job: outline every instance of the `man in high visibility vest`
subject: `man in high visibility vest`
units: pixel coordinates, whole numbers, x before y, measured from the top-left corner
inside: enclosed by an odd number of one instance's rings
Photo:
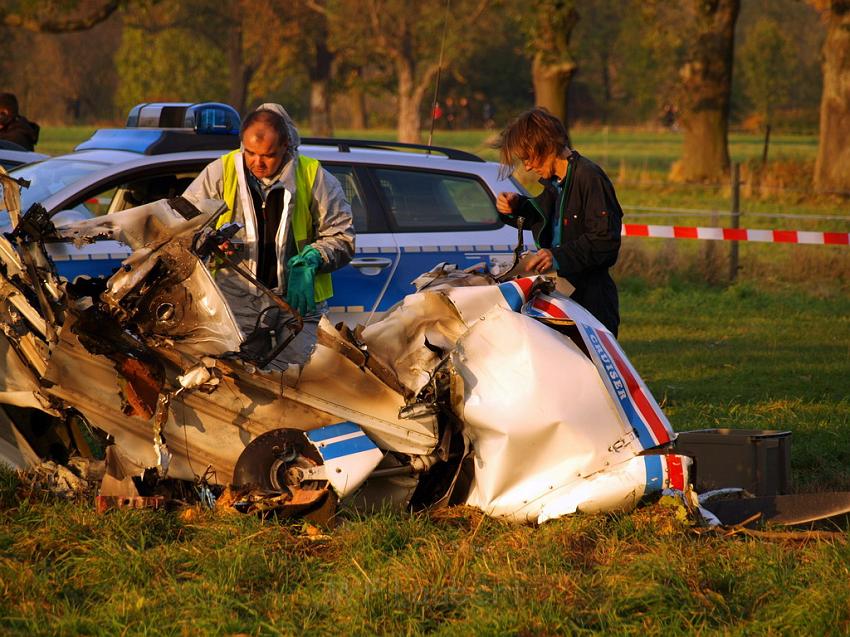
[[[348,263],[353,255],[355,238],[351,209],[339,182],[315,160],[298,153],[300,137],[289,115],[280,104],[262,104],[244,119],[240,132],[241,148],[225,155],[208,165],[183,193],[188,200],[223,199],[229,210],[218,219],[218,227],[234,220],[243,226],[232,244],[240,247],[234,257],[264,285],[283,297],[301,314],[305,324],[304,335],[292,343],[289,361],[304,363],[312,346],[308,341],[333,292],[330,273]],[[226,267],[216,272],[216,280],[244,333],[250,335],[271,303],[253,286]]]

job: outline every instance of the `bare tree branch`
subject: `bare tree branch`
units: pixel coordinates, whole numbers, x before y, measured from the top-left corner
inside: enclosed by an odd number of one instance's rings
[[[432,86],[432,81],[441,67],[439,62],[434,62],[426,68],[423,72],[420,80],[415,88],[414,94],[415,98],[421,100],[424,95]]]
[[[0,10],[0,24],[7,27],[20,28],[35,32],[50,33],[62,33],[87,30],[109,18],[121,5],[121,0],[108,0],[89,11],[85,16],[61,19],[46,17],[30,17],[18,14],[10,13]]]
[[[462,21],[464,25],[468,25],[476,23],[481,16],[491,3],[491,0],[480,0],[479,4],[472,11],[468,13],[466,18]]]
[[[323,3],[318,2],[314,0],[306,0],[305,4],[307,8],[311,10],[316,13],[318,13],[327,17],[329,13],[326,7]]]
[[[372,35],[376,38],[379,47],[395,58],[399,57],[400,53],[398,49],[390,46],[389,41],[384,30],[381,25],[378,7],[375,0],[369,0],[369,15],[373,33]]]

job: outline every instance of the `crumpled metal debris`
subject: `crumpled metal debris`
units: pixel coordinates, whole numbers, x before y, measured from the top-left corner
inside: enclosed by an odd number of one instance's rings
[[[613,336],[581,306],[554,291],[554,283],[536,276],[499,284],[488,274],[441,267],[419,282],[421,289],[366,329],[336,328],[322,318],[309,361],[281,371],[235,355],[245,337],[215,280],[193,250],[197,239],[222,211],[221,202],[208,202],[189,220],[164,201],[57,229],[61,236],[83,242],[102,236],[124,241],[135,251],[101,288],[63,285],[35,241],[27,244],[29,264],[38,264],[38,276],[5,281],[17,291],[16,313],[30,318],[0,336],[11,358],[30,373],[32,393],[58,410],[72,408],[113,437],[127,475],[139,476],[153,467],[162,475],[198,483],[201,467],[213,467],[217,484],[231,483],[239,461],[246,458],[261,480],[281,486],[276,493],[253,492],[240,500],[245,511],[333,514],[337,497],[374,507],[377,499],[401,504],[458,502],[475,505],[490,515],[540,522],[579,511],[628,510],[646,495],[687,485],[688,461],[667,448],[676,434]],[[252,444],[275,432],[294,433],[304,444],[295,456],[272,444],[249,456]],[[295,482],[283,479],[306,452],[316,466]],[[7,380],[0,372],[0,397]]]
[[[22,479],[33,491],[44,491],[65,499],[75,499],[89,496],[98,486],[103,475],[104,469],[104,462],[75,457],[70,459],[67,466],[51,461],[45,461],[21,473]]]

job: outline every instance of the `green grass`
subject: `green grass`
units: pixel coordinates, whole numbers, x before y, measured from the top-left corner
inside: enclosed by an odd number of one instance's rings
[[[38,152],[54,155],[62,154],[72,152],[75,146],[88,138],[94,132],[95,128],[91,127],[77,126],[72,127],[42,127],[40,135],[39,142],[36,148]]]
[[[496,521],[463,507],[429,515],[385,512],[365,517],[349,516],[324,539],[310,539],[300,523],[282,524],[239,515],[183,520],[169,512],[116,512],[99,517],[88,503],[63,503],[22,496],[13,475],[0,471],[0,633],[14,635],[376,634],[513,635],[564,634],[846,634],[850,629],[850,545],[834,541],[793,542],[742,537],[697,536],[677,518],[675,509],[656,502],[624,515],[573,516],[535,528]],[[816,296],[785,288],[764,289],[746,282],[729,287],[710,287],[674,277],[663,286],[623,275],[621,343],[678,430],[711,426],[792,430],[791,456],[796,490],[850,489],[850,403],[846,380],[850,375],[850,297],[839,292]]]
[[[665,170],[681,154],[682,134],[677,132],[623,129],[604,130],[599,128],[571,130],[573,145],[582,152],[610,170],[616,170],[621,161],[659,171]],[[498,153],[491,145],[498,139],[498,131],[468,130],[450,131],[437,129],[434,133],[433,144],[469,150],[491,160],[498,160]],[[50,154],[71,151],[73,146],[89,137],[94,127],[78,126],[74,127],[46,127],[42,129],[38,150]],[[774,135],[771,139],[771,159],[800,157],[813,160],[817,150],[817,137],[809,135]],[[757,134],[734,133],[730,135],[730,153],[734,161],[745,161],[761,157],[763,139]],[[340,138],[396,140],[396,131],[391,129],[351,130],[341,129],[334,132]],[[301,128],[302,136],[310,136],[309,128]],[[423,143],[427,141],[428,132],[422,134]]]

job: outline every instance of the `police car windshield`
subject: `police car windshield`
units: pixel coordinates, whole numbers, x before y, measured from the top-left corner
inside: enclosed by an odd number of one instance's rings
[[[21,211],[25,212],[34,203],[43,201],[60,190],[92,173],[105,167],[106,163],[88,161],[72,158],[61,158],[57,157],[26,165],[9,172],[14,178],[22,178],[31,182],[29,188],[21,188]],[[8,217],[5,210],[0,224],[8,226]]]

